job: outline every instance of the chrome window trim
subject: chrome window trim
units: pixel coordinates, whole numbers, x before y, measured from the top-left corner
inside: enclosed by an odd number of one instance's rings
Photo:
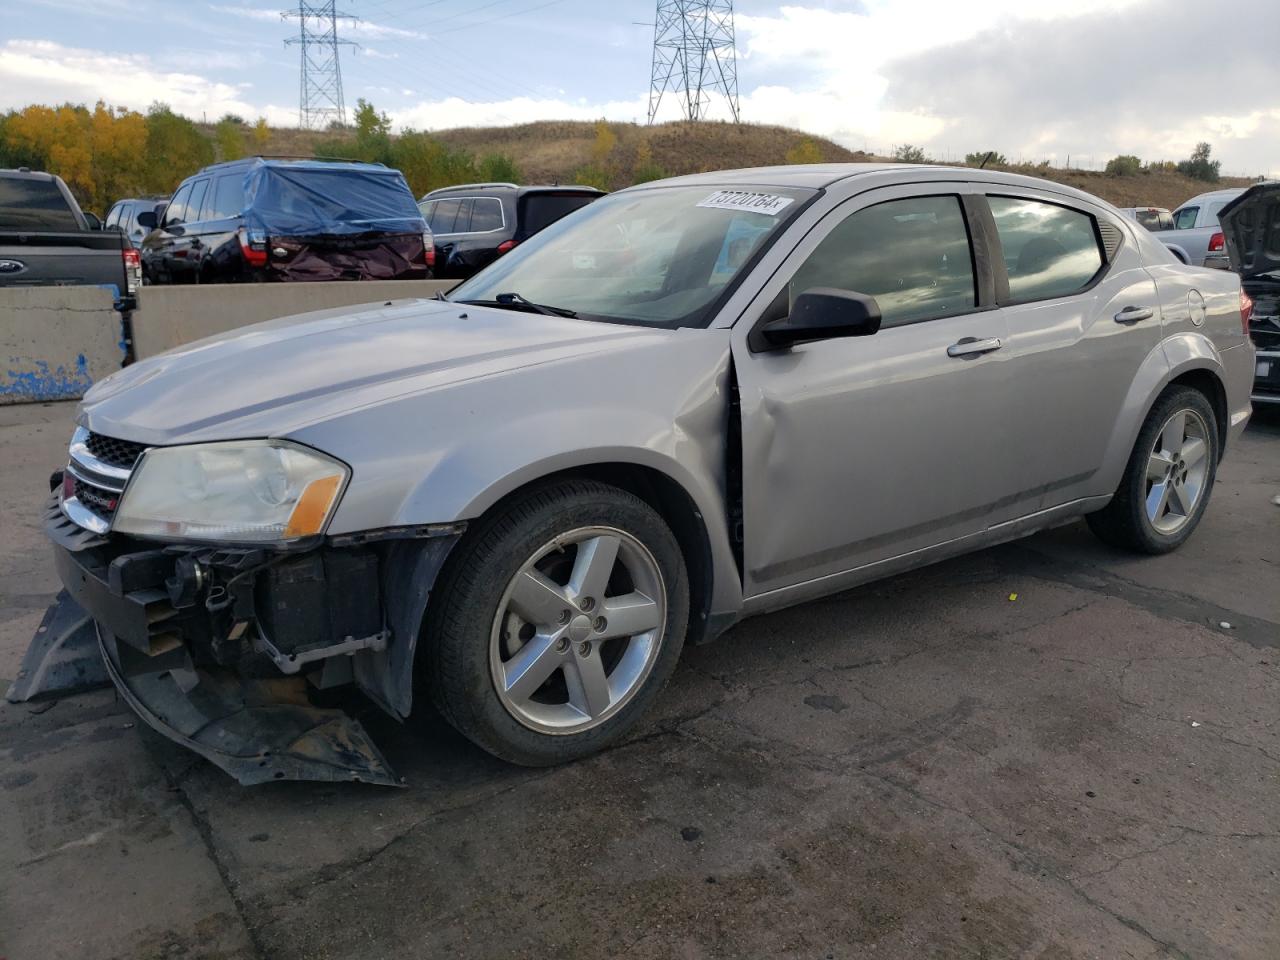
[[[501,226],[484,231],[470,231],[433,233],[434,237],[483,236],[489,234],[504,232],[507,227],[505,216],[505,206],[500,198],[489,196],[449,196],[436,198],[423,202],[437,203],[443,200],[473,201],[482,200],[494,202],[498,204],[502,221]]]

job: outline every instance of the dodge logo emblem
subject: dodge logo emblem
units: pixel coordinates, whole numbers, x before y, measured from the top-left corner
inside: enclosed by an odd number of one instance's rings
[[[26,269],[25,264],[20,261],[7,259],[0,259],[0,274],[14,274],[22,271]]]

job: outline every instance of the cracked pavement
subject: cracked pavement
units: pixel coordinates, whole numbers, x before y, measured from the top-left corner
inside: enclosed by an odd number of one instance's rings
[[[681,957],[848,957],[1273,958],[1280,955],[1280,513],[1280,416],[1261,414],[1227,459],[1203,525],[1181,551],[1161,558],[1133,558],[1101,546],[1080,523],[741,624],[715,644],[689,651],[653,717],[626,742],[589,761],[551,770],[519,770],[487,757],[429,714],[401,728],[370,711],[363,716],[408,789],[285,783],[247,789],[144,728],[108,690],[47,705],[0,706],[0,958],[90,958]],[[63,460],[72,406],[0,407],[0,530],[0,678],[10,677],[57,584],[35,524],[47,474]]]

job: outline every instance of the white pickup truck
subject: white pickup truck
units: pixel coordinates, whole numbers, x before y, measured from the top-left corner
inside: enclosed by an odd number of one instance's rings
[[[1205,193],[1192,198],[1173,211],[1173,230],[1153,230],[1153,235],[1165,244],[1182,262],[1193,265],[1230,269],[1223,233],[1219,226],[1218,213],[1231,201],[1245,192],[1241,187]]]

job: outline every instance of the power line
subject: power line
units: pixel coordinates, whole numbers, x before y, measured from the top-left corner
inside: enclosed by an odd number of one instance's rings
[[[683,94],[683,117],[692,121],[704,118],[711,101],[711,93],[718,91],[726,99],[734,121],[740,121],[733,7],[732,0],[658,0],[655,17],[648,122],[653,124],[665,93]]]
[[[339,52],[341,46],[357,46],[352,41],[339,39],[337,31],[338,18],[356,21],[356,16],[336,11],[336,0],[298,0],[298,9],[282,13],[282,19],[298,19],[299,36],[286,39],[286,45],[300,45],[300,78],[299,125],[304,129],[327,129],[331,124],[346,125]]]

